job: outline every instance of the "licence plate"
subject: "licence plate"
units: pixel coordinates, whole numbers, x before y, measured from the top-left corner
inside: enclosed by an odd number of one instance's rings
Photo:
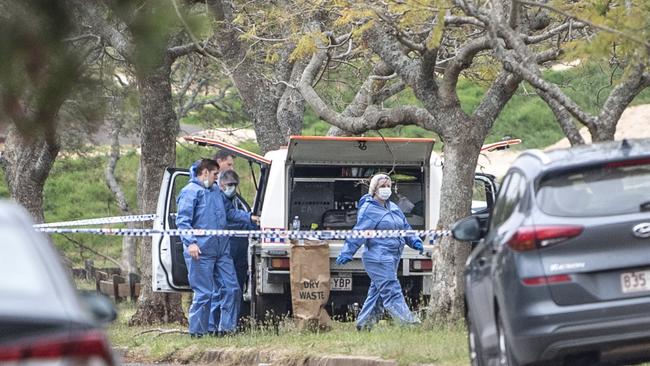
[[[348,273],[344,274],[340,273],[338,274],[332,274],[330,278],[330,291],[352,291],[352,274]]]
[[[650,291],[650,270],[645,271],[625,272],[620,274],[622,293],[632,293],[637,292]]]

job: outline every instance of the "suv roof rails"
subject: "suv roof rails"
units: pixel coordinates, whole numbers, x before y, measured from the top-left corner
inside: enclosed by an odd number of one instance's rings
[[[523,152],[522,155],[529,155],[533,157],[538,159],[543,165],[547,165],[551,162],[547,154],[544,152],[538,149],[530,149]]]

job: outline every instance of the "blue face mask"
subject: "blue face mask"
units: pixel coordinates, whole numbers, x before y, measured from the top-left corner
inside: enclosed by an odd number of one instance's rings
[[[235,195],[236,191],[236,186],[232,185],[228,186],[226,186],[224,190],[224,194],[229,198],[231,198]]]
[[[203,184],[205,188],[209,188],[210,186],[209,181],[208,179],[204,179],[203,182]]]

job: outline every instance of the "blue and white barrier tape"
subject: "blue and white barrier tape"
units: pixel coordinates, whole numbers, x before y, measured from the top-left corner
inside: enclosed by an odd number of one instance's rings
[[[135,222],[152,221],[157,218],[157,214],[145,214],[143,215],[132,215],[109,217],[91,219],[87,219],[71,221],[47,223],[33,225],[34,228],[51,228],[75,226],[101,225],[108,224]]]
[[[418,236],[420,237],[429,236],[429,241],[432,242],[438,238],[451,235],[449,230],[328,230],[306,231],[280,230],[232,230],[210,229],[173,229],[169,230],[147,229],[109,228],[66,228],[44,227],[35,227],[36,230],[45,233],[83,233],[105,235],[132,236],[145,236],[160,235],[181,236],[185,235],[204,236],[228,236],[258,238],[271,238],[317,240],[325,240],[355,238],[392,238]]]

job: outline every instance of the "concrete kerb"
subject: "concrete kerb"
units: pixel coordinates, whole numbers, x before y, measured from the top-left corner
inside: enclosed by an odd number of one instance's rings
[[[285,366],[396,366],[399,364],[394,360],[386,360],[375,357],[367,357],[343,355],[307,356],[302,356],[280,351],[273,351],[249,349],[243,349],[220,349],[206,350],[198,361],[205,364],[222,365],[271,366],[277,366],[281,365]]]
[[[334,355],[314,356],[298,355],[282,350],[258,350],[251,348],[223,348],[221,349],[208,349],[197,354],[195,349],[189,352],[180,351],[172,355],[167,355],[165,362],[184,363],[192,363],[206,365],[237,366],[349,366],[398,366],[397,360],[387,360],[376,357],[370,357],[343,355]],[[123,358],[128,359],[137,358],[136,354],[132,356],[126,348],[114,348],[114,352]]]

